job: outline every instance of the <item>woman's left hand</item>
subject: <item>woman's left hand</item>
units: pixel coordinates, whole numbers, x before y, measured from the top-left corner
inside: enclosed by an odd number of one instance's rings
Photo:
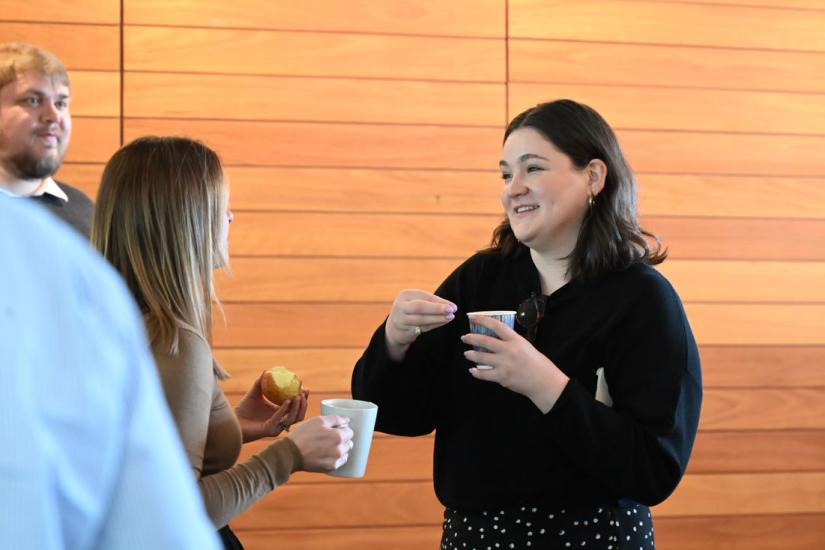
[[[505,324],[495,319],[479,316],[474,318],[473,322],[492,330],[499,338],[475,333],[465,334],[460,339],[467,345],[485,347],[489,352],[470,350],[464,352],[465,357],[472,362],[493,367],[489,369],[470,368],[470,374],[480,380],[495,382],[510,390],[527,396],[543,413],[547,413],[557,401],[569,379],[551,360],[540,352],[529,342]]]
[[[302,421],[306,414],[309,391],[305,390],[293,399],[284,401],[280,406],[272,403],[264,397],[261,388],[261,377],[259,377],[236,407],[235,411],[241,426],[244,444],[264,437],[273,437],[288,429],[292,424]]]

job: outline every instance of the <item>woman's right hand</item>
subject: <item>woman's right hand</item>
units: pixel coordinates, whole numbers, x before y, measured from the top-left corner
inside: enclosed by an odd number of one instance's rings
[[[353,446],[352,440],[353,432],[349,425],[349,418],[336,415],[326,415],[312,418],[294,426],[289,437],[298,448],[303,458],[303,471],[324,472],[333,470],[346,463],[349,453]]]
[[[385,337],[390,357],[394,360],[398,361],[402,360],[407,350],[420,334],[442,326],[453,320],[458,307],[451,302],[426,291],[414,289],[400,291],[393,304],[385,328]]]

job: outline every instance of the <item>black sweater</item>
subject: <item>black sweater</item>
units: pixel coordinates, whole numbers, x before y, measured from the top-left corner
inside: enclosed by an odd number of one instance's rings
[[[479,253],[467,260],[445,280],[436,293],[459,306],[455,321],[419,337],[399,365],[387,356],[382,323],[355,368],[352,380],[352,396],[379,404],[376,430],[397,435],[424,435],[435,429],[434,480],[437,496],[446,507],[479,510],[527,503],[555,507],[608,504],[626,500],[652,505],[662,502],[675,488],[685,471],[697,429],[702,395],[700,361],[696,344],[678,295],[665,278],[654,269],[641,263],[590,282],[572,281],[548,297],[545,315],[539,326],[535,346],[571,378],[552,411],[544,415],[528,398],[496,384],[475,379],[467,372],[472,365],[462,354],[468,347],[458,339],[469,331],[466,311],[514,309],[533,291],[540,292],[539,275],[525,247],[516,258],[505,259],[495,253]],[[595,400],[596,371],[603,366],[613,403],[611,408]]]

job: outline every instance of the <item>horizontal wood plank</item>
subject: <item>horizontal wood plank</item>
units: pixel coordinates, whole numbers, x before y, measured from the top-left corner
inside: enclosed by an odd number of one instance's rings
[[[435,497],[432,485],[430,481],[373,483],[350,480],[345,490],[340,483],[288,484],[280,487],[259,501],[255,505],[233,520],[232,527],[241,531],[245,529],[320,528],[364,526],[379,527],[411,525],[440,525],[443,509]]]
[[[385,550],[390,543],[394,550],[419,550],[427,548],[437,548],[441,538],[441,525],[401,527],[377,527],[366,525],[353,528],[327,529],[299,529],[279,528],[275,530],[243,530],[239,529],[235,531],[247,550],[270,550],[278,545],[288,544],[289,550]]]
[[[689,473],[760,472],[782,471],[787,472],[799,471],[820,472],[825,471],[825,430],[759,430],[757,431],[699,431],[688,468]]]
[[[782,134],[825,135],[825,103],[820,92],[813,93],[676,88],[641,86],[624,87],[619,85],[558,83],[525,84],[510,83],[508,90],[511,118],[523,110],[523,106],[532,105],[555,98],[573,98],[594,108],[614,127],[633,129]]]
[[[334,168],[250,167],[229,166],[225,169],[231,185],[231,208],[238,210],[306,211],[308,203],[314,211],[351,212],[482,213],[500,215],[503,211],[500,198],[502,184],[497,170],[411,170]],[[301,194],[294,193],[294,182],[300,182]]]
[[[120,126],[118,118],[96,118],[74,117],[72,135],[65,161],[71,163],[95,163],[106,162],[119,147],[120,143]]]
[[[127,119],[123,121],[127,141],[146,134],[162,135],[177,134],[201,139],[216,150],[226,165],[360,167],[401,168],[488,169],[497,162],[500,145],[500,130],[489,128],[355,124],[269,122],[209,121],[174,119]],[[266,141],[257,141],[254,148],[248,146],[248,141],[244,137],[267,136]]]
[[[825,11],[789,10],[707,3],[693,4],[674,2],[587,0],[572,3],[564,0],[511,0],[508,5],[509,36],[521,38],[546,38],[566,40],[709,46],[781,50],[825,51],[825,36],[820,30],[825,27]]]
[[[271,31],[126,26],[124,33],[124,62],[126,71],[153,71],[305,76],[416,79],[487,82],[503,82],[505,78],[505,44],[503,40],[480,38],[461,38]]]
[[[800,218],[825,219],[825,177],[800,177],[786,178],[780,177],[661,174],[637,174],[639,185],[639,211],[644,215],[658,215],[712,217]]]
[[[700,347],[704,388],[825,388],[825,369],[820,368],[825,362],[825,347],[787,346],[718,346],[706,345]],[[362,347],[345,348],[267,348],[259,349],[225,348],[216,350],[217,360],[234,376],[223,384],[226,391],[245,392],[264,369],[277,365],[283,365],[300,374],[306,386],[316,391],[329,392],[349,392],[351,369],[362,353]],[[377,319],[376,326],[382,321]]]
[[[820,368],[825,362],[825,346],[774,346],[757,344],[749,346],[721,346],[705,345],[700,348],[703,373],[703,380],[705,387],[825,387],[825,369]]]
[[[78,71],[70,72],[71,88],[71,112],[73,116],[108,117],[120,117],[120,76],[118,72],[100,71]]]
[[[503,84],[370,80],[222,75],[190,75],[185,78],[169,73],[125,73],[124,111],[127,117],[141,117],[300,121],[475,125],[500,126],[504,116],[503,109],[505,89]]]
[[[60,21],[66,23],[118,24],[120,20],[120,2],[116,0],[40,0],[33,2],[26,0],[3,0],[3,17],[20,21],[41,21],[45,22]]]
[[[825,537],[825,514],[805,514],[795,515],[778,513],[768,515],[661,518],[655,521],[655,535],[657,546],[669,550],[774,550],[791,547],[795,550],[821,550]]]
[[[825,73],[825,54],[809,52],[724,49],[677,45],[669,46],[557,40],[529,40],[511,39],[508,43],[508,72],[511,82],[574,83],[596,85],[654,86],[688,88],[812,92],[825,92],[825,83],[819,75]]]
[[[60,168],[54,177],[58,180],[78,188],[94,200],[96,198],[104,165],[100,163],[77,163],[65,162]]]
[[[804,429],[821,430],[825,429],[825,387],[816,388],[756,388],[705,389],[700,422],[700,429],[705,431],[718,430],[783,430]]]
[[[784,473],[727,474],[687,474],[671,498],[653,509],[656,517],[776,514],[803,513],[825,513],[825,472]]]
[[[433,291],[460,264],[461,260],[424,258],[297,258],[243,256],[231,259],[231,273],[217,272],[219,294],[224,302],[243,301],[347,302],[392,301],[402,288],[418,288]],[[772,302],[825,303],[825,262],[792,262],[701,260],[675,260],[666,261],[657,267],[673,284],[683,301],[764,303]]]
[[[435,215],[314,213],[236,212],[230,237],[232,254],[236,256],[281,255],[303,257],[323,256],[340,257],[418,257],[463,259],[488,246],[494,229],[503,216],[483,215],[449,216]],[[642,220],[644,226],[658,235],[673,259],[773,260],[778,261],[807,260],[825,261],[825,220],[779,220],[649,217]]]
[[[115,71],[119,70],[119,34],[117,25],[80,25],[56,23],[24,23],[0,21],[0,35],[3,41],[21,41],[30,43],[49,50],[58,56],[70,72],[74,70],[92,70]],[[39,4],[29,3],[35,9],[40,10]]]
[[[217,346],[230,348],[245,347],[267,348],[280,347],[365,347],[377,326],[385,320],[391,303],[334,304],[316,303],[229,303],[224,306],[228,323],[225,327],[217,320],[213,339]],[[697,341],[701,344],[724,345],[803,345],[822,346],[825,342],[825,334],[820,328],[825,325],[825,305],[745,304],[718,304],[690,303],[685,306]]]
[[[404,2],[375,2],[368,0],[311,0],[297,3],[286,0],[238,0],[230,4],[217,0],[203,0],[198,2],[195,10],[192,2],[169,2],[162,0],[128,0],[124,16],[126,24],[152,24],[218,27],[261,28],[378,33],[420,34],[504,37],[505,0],[478,0],[473,2],[472,9],[466,9],[466,4],[431,0],[416,0]]]

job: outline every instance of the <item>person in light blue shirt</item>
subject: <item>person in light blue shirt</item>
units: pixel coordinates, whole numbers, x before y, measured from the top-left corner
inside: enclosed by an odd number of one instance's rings
[[[168,411],[137,310],[119,277],[74,231],[38,208],[0,193],[0,548],[51,550],[122,549],[219,549],[219,543],[209,522]]]

